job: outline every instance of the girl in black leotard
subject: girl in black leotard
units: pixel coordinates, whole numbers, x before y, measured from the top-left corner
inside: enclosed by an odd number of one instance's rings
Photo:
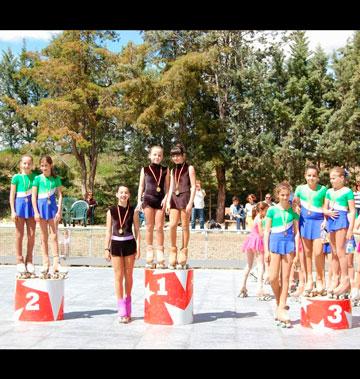
[[[149,158],[151,162],[149,166],[142,168],[140,176],[138,194],[138,204],[137,208],[144,210],[146,226],[146,232],[145,236],[146,242],[146,268],[155,268],[153,242],[154,225],[156,229],[156,244],[157,242],[156,252],[157,268],[165,268],[164,247],[164,224],[166,199],[169,186],[169,169],[160,164],[163,158],[163,148],[159,146],[153,146],[150,151]]]

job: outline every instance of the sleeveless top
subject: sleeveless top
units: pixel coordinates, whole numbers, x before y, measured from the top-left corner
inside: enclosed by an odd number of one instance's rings
[[[122,221],[124,221],[124,219],[127,209],[127,207],[123,207],[119,205],[115,206],[113,206],[109,208],[111,214],[112,222],[112,236],[123,237],[133,235],[132,229],[134,212],[134,207],[130,206],[129,205],[129,210],[124,223],[122,227],[124,231],[124,234],[120,235],[118,231],[120,227],[120,222],[118,213],[117,208],[119,208],[120,213]]]
[[[189,173],[189,164],[185,163],[181,173],[180,179],[179,176],[180,172],[183,165],[184,164],[177,164],[175,168],[172,171],[173,176],[174,178],[174,182],[173,193],[178,189],[179,193],[190,192],[191,185]],[[177,189],[177,180],[179,180],[179,186]]]
[[[144,208],[147,206],[158,209],[161,209],[161,202],[165,195],[165,180],[167,172],[167,167],[162,166],[157,164],[152,164],[149,166],[145,167],[144,166],[145,183],[143,203],[142,206]],[[159,181],[159,186],[161,190],[158,193],[156,190],[158,186],[157,182]],[[159,179],[161,170],[162,168],[162,172],[160,182]],[[153,172],[154,176],[151,171],[150,166]],[[156,179],[155,181],[154,174]]]

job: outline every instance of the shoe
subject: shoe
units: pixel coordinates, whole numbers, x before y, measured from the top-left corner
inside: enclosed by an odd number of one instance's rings
[[[117,306],[118,310],[118,321],[121,323],[128,323],[129,320],[128,319],[126,305],[126,299],[119,299],[118,302]]]
[[[173,270],[174,269],[176,268],[177,254],[177,248],[178,247],[174,246],[170,248],[169,261],[168,268]]]
[[[237,297],[243,298],[248,297],[248,292],[246,288],[242,288],[240,291],[240,292]]]
[[[178,269],[187,269],[188,267],[187,263],[188,253],[188,248],[181,248],[179,253],[178,256],[178,260],[177,258],[178,263],[176,267]]]
[[[164,247],[162,246],[163,247],[159,247],[156,252],[157,256],[156,257],[157,262],[156,267],[158,269],[164,269],[166,268],[164,254]]]
[[[148,268],[152,269],[155,268],[154,255],[153,247],[152,245],[148,245],[146,249],[146,263],[145,267]]]
[[[27,276],[27,272],[26,267],[24,263],[20,263],[16,265],[17,275],[16,275],[18,279],[26,279],[28,275]]]
[[[339,299],[345,299],[349,298],[350,294],[350,279],[348,278],[346,279],[340,282],[340,283],[334,290],[334,296],[335,296]]]

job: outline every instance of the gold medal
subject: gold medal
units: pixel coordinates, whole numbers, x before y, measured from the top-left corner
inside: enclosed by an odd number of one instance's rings
[[[160,183],[162,176],[162,166],[160,166],[160,174],[158,180],[155,175],[155,174],[152,169],[150,165],[149,168],[152,174],[157,185],[156,190],[157,192],[161,192]]]
[[[178,196],[179,196],[180,193],[179,188],[179,184],[181,176],[185,163],[186,162],[184,162],[181,168],[180,173],[179,173],[177,178],[176,179],[177,168],[175,169],[174,176],[176,186],[175,189],[176,187],[175,195]]]
[[[119,219],[120,228],[118,230],[119,235],[123,235],[124,233],[124,231],[123,226],[126,220],[127,215],[129,210],[129,204],[128,204],[126,212],[123,220],[122,221],[121,215],[119,210],[119,206],[117,206],[117,208]]]
[[[179,196],[180,193],[179,190],[176,190],[175,193],[176,196]]]

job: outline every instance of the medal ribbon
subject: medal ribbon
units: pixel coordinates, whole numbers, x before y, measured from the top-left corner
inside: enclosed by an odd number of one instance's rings
[[[281,215],[282,221],[284,228],[284,234],[286,231],[286,227],[288,219],[289,214],[288,214],[287,210],[283,209],[285,210],[281,210]],[[286,214],[286,219],[285,217]]]
[[[179,184],[181,176],[185,163],[186,162],[184,162],[181,168],[180,172],[178,176],[178,179],[176,179],[177,166],[174,173],[176,186],[176,190],[178,190],[179,186]]]
[[[126,212],[123,220],[122,221],[121,215],[119,210],[119,206],[117,206],[118,215],[119,217],[120,229],[123,229],[123,226],[126,220],[127,215],[129,210],[129,204],[128,204]]]
[[[22,176],[23,184],[24,184],[25,192],[27,192],[27,191],[30,187],[30,178],[29,181],[27,184],[29,185],[26,185],[26,181],[25,178],[27,175],[25,174],[20,175]]]
[[[150,165],[149,168],[151,172],[158,187],[160,187],[160,183],[162,175],[162,166],[160,166],[160,174],[159,179],[156,179],[155,173],[153,171]]]

